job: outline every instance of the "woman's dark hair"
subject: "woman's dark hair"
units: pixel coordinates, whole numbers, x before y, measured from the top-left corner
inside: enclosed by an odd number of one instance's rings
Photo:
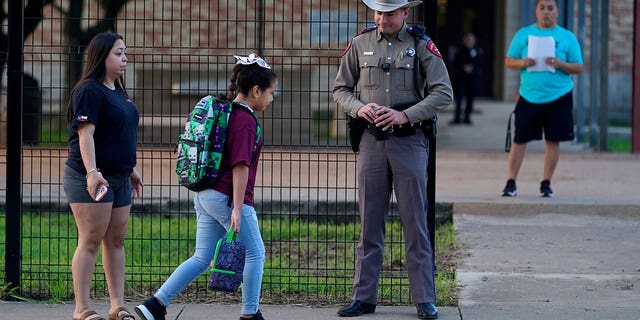
[[[248,96],[253,87],[257,85],[260,89],[265,90],[271,86],[276,81],[277,77],[274,71],[260,66],[256,63],[247,65],[237,64],[233,68],[228,89],[229,93],[227,99],[232,100],[237,96],[238,92]]]
[[[117,40],[124,40],[122,36],[118,34],[110,32],[105,32],[97,34],[93,37],[87,48],[87,59],[83,73],[80,79],[71,92],[66,115],[68,120],[71,121],[72,111],[73,95],[77,89],[83,84],[89,81],[95,81],[102,83],[106,78],[106,70],[105,61],[114,45]],[[124,86],[122,77],[116,79],[115,84],[127,97],[128,95]]]

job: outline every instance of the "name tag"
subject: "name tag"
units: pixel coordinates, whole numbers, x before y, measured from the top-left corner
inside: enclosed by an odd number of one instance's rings
[[[366,56],[373,56],[374,54],[374,52],[363,52],[363,55]]]

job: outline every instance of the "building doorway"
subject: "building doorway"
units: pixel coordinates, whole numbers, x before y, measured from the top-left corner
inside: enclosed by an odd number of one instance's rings
[[[451,68],[452,52],[462,44],[462,38],[466,33],[471,32],[475,34],[477,40],[477,44],[483,51],[484,57],[480,75],[481,79],[478,89],[477,96],[482,97],[495,97],[496,93],[493,87],[494,83],[495,48],[496,8],[495,2],[491,1],[463,0],[439,0],[438,3],[439,8],[437,44],[443,54],[449,68]]]

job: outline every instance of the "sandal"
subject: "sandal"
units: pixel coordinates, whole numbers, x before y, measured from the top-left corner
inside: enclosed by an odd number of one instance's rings
[[[129,310],[125,307],[122,306],[117,308],[114,312],[110,313],[109,314],[109,320],[133,320],[137,319],[129,312]]]
[[[99,315],[96,311],[92,310],[88,310],[81,314],[80,318],[76,319],[77,318],[72,318],[72,320],[106,320],[105,318]]]

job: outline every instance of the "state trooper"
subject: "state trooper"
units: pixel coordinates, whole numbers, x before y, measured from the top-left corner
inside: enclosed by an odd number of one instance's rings
[[[353,118],[365,123],[366,130],[361,134],[357,161],[359,206],[361,227],[359,240],[356,251],[356,266],[351,303],[338,310],[338,315],[350,317],[375,312],[380,273],[382,268],[385,227],[392,190],[394,191],[406,242],[406,255],[411,297],[417,308],[417,316],[422,319],[437,319],[438,313],[435,304],[434,260],[427,224],[427,178],[428,144],[425,126],[437,113],[452,103],[453,95],[448,73],[441,55],[436,46],[420,27],[409,27],[406,22],[411,7],[419,5],[423,1],[391,0],[362,0],[374,13],[375,27],[366,29],[351,40],[343,53],[333,90],[334,100]]]

